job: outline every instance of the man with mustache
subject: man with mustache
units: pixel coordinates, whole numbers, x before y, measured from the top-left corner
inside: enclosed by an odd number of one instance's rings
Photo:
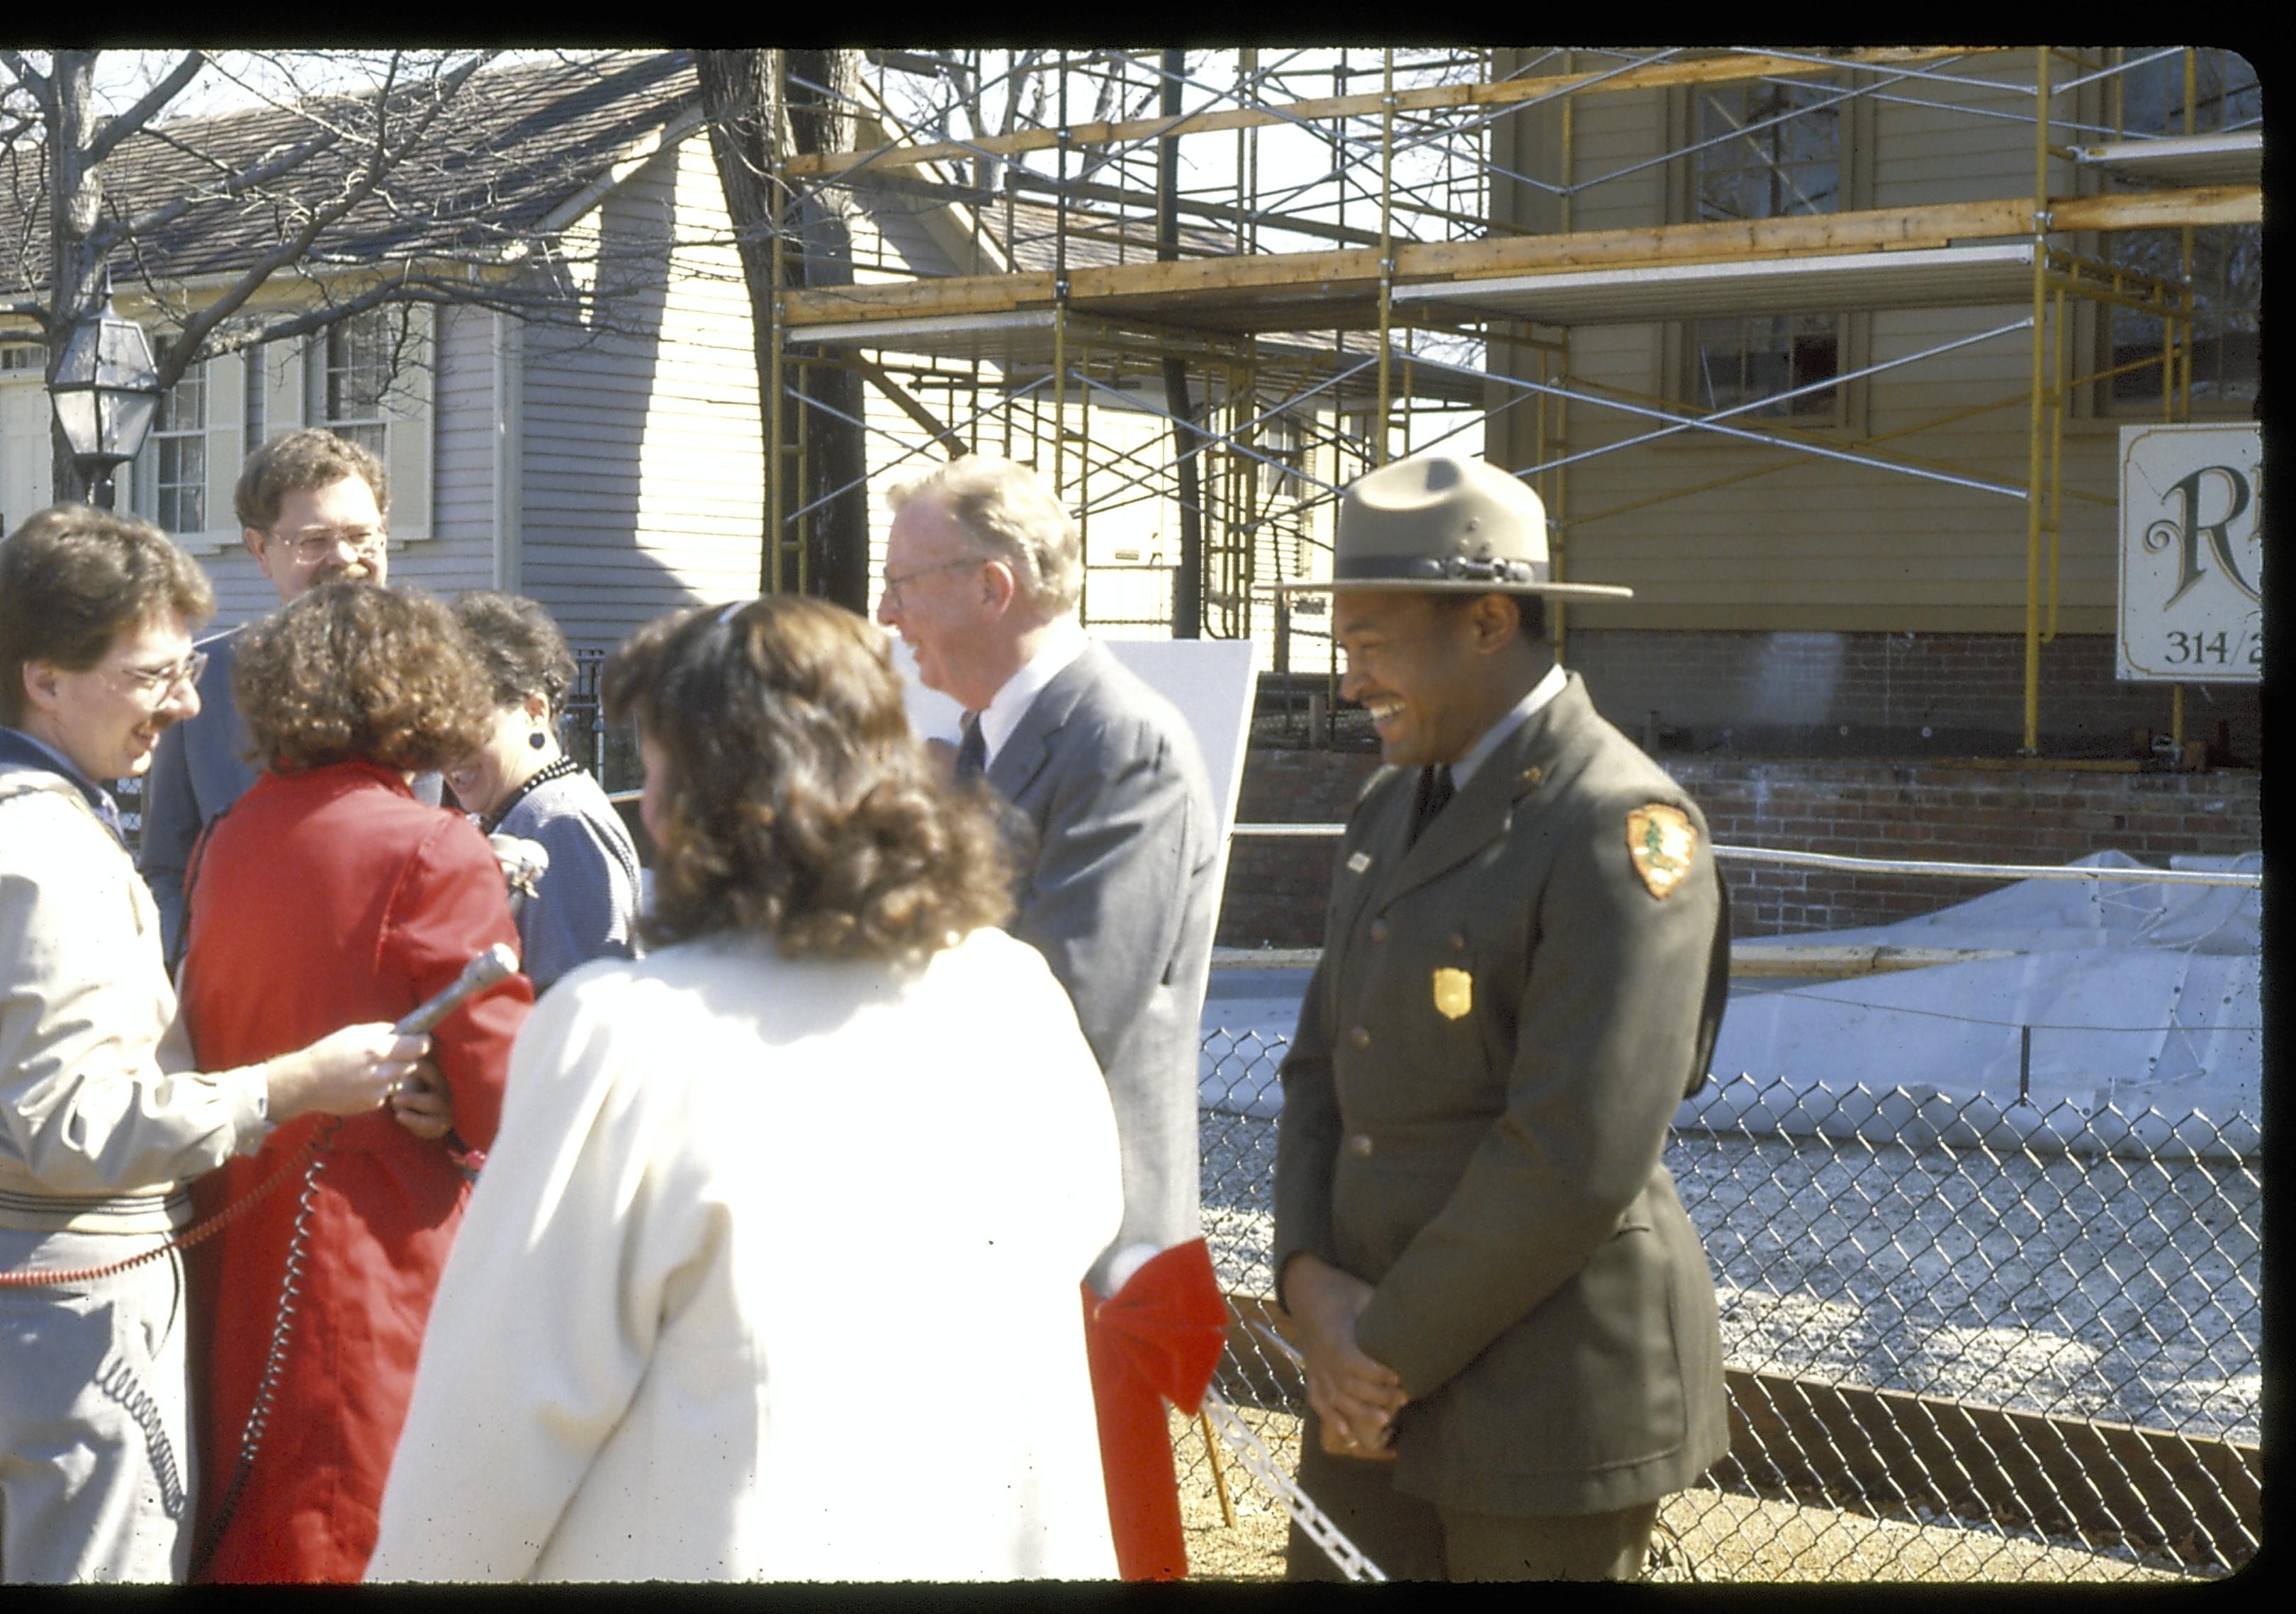
[[[284,605],[320,584],[339,580],[387,581],[389,561],[385,518],[390,495],[381,459],[361,446],[323,429],[306,428],[274,438],[248,459],[234,495],[245,545]],[[139,864],[161,915],[163,946],[171,968],[180,954],[184,909],[184,873],[201,831],[253,783],[258,771],[243,756],[247,738],[233,701],[231,684],[236,628],[209,636],[196,646],[208,659],[197,685],[200,712],[163,734],[144,791]],[[439,776],[426,774],[416,780],[416,795],[433,805],[441,799]]]

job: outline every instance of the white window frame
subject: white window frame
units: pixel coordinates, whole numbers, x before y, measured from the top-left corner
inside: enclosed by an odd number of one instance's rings
[[[162,397],[155,409],[145,452],[138,457],[137,472],[144,482],[137,503],[151,511],[153,522],[172,535],[204,532],[209,525],[214,467],[207,461],[210,376],[208,360],[190,364],[176,382]],[[182,520],[184,495],[196,494],[196,520]],[[184,475],[184,459],[196,460],[195,474]],[[163,335],[156,344],[164,356],[168,339]]]

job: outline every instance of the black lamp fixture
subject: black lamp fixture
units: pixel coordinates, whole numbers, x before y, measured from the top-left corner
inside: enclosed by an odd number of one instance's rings
[[[72,326],[49,389],[55,415],[92,502],[110,505],[111,474],[118,466],[135,458],[149,432],[161,394],[150,345],[141,326],[115,311],[107,268],[102,306],[83,315]]]

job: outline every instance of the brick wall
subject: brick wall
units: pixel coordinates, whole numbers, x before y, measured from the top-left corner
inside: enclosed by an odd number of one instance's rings
[[[1885,857],[2060,864],[2107,848],[2161,865],[2174,854],[2239,854],[2262,847],[2257,772],[2132,773],[2068,766],[1985,766],[1975,762],[1661,757],[1660,762],[1699,801],[1719,843]],[[1767,935],[1882,924],[1966,900],[1997,886],[1978,881],[1837,873],[1726,861],[1737,935]],[[1337,840],[1240,838],[1233,847],[1219,938],[1223,946],[1317,946]],[[1255,749],[1248,754],[1239,817],[1243,822],[1341,822],[1378,759],[1368,753]]]
[[[2012,755],[2022,744],[2024,642],[2021,635],[1648,631],[1573,628],[1564,660],[1584,676],[1599,709],[1639,740],[1653,729],[1660,750],[1692,751],[1726,749],[1737,755],[1845,755],[1913,758]],[[2062,758],[2116,758],[2128,755],[2131,730],[2170,733],[2172,696],[2169,685],[2117,681],[2112,637],[2065,635],[2040,649],[2038,732],[2041,753]],[[2214,760],[2253,766],[2261,762],[2261,692],[2254,684],[2186,685],[2185,737],[2209,741],[2222,720],[2227,746]]]
[[[1217,942],[1223,946],[1298,947],[1319,946],[1338,838],[1290,839],[1237,837],[1232,843]],[[1281,749],[1254,746],[1248,750],[1239,792],[1239,823],[1344,823],[1364,782],[1380,766],[1375,752]]]
[[[1972,764],[1660,758],[1663,766],[1700,802],[1718,842],[1866,856],[2056,865],[2107,848],[2161,866],[2178,854],[2234,855],[2261,849],[2259,774],[2243,769],[2187,774]],[[1869,926],[1924,914],[1999,888],[1992,882],[1915,876],[1880,876],[1726,862],[1732,889],[1734,931],[1743,936]]]

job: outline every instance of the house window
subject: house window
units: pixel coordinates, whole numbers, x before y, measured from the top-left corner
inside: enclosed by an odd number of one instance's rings
[[[1711,413],[1768,397],[1777,400],[1744,413],[1747,418],[1790,418],[1830,422],[1838,415],[1834,388],[1821,388],[1789,397],[1775,397],[1840,374],[1840,317],[1833,315],[1785,315],[1754,319],[1699,321],[1693,327],[1692,397],[1702,410]]]
[[[390,383],[402,320],[390,310],[380,309],[343,320],[328,328],[320,348],[322,386],[316,389],[313,423],[321,425],[381,456],[386,448],[385,397]]]
[[[2196,409],[2251,406],[2257,398],[2260,373],[2262,233],[2259,225],[2202,227],[2193,232],[2191,273],[2195,307],[2192,329],[2192,402]],[[2161,407],[2163,323],[2132,310],[2112,308],[2108,324],[2109,406],[2116,413],[2157,416]],[[2206,48],[2194,53],[2191,133],[2204,134],[2261,127],[2261,88],[2255,68],[2234,53]],[[2185,61],[2180,52],[2136,66],[2119,77],[2117,123],[2126,136],[2177,135],[2186,134]],[[2180,231],[2113,232],[2104,238],[2103,252],[2111,260],[2173,283],[2184,278],[2183,240]]]
[[[1280,498],[1295,501],[1303,496],[1301,434],[1298,422],[1280,415],[1267,418],[1259,423],[1256,451],[1265,457],[1256,462],[1259,492],[1263,498]]]
[[[207,362],[198,360],[160,398],[153,418],[150,445],[153,478],[149,505],[159,526],[171,534],[195,534],[206,530],[208,467],[209,391]],[[162,337],[160,346],[164,356],[168,342]]]
[[[1692,94],[1690,125],[1693,136],[1689,217],[1700,222],[1765,218],[1839,211],[1843,187],[1842,111],[1836,90],[1822,84],[1757,82],[1700,87]],[[1729,408],[1824,381],[1841,371],[1842,321],[1838,315],[1702,319],[1691,324],[1685,347],[1686,396],[1705,412]],[[1745,412],[1749,415],[1829,424],[1840,418],[1839,389],[1824,388]]]

